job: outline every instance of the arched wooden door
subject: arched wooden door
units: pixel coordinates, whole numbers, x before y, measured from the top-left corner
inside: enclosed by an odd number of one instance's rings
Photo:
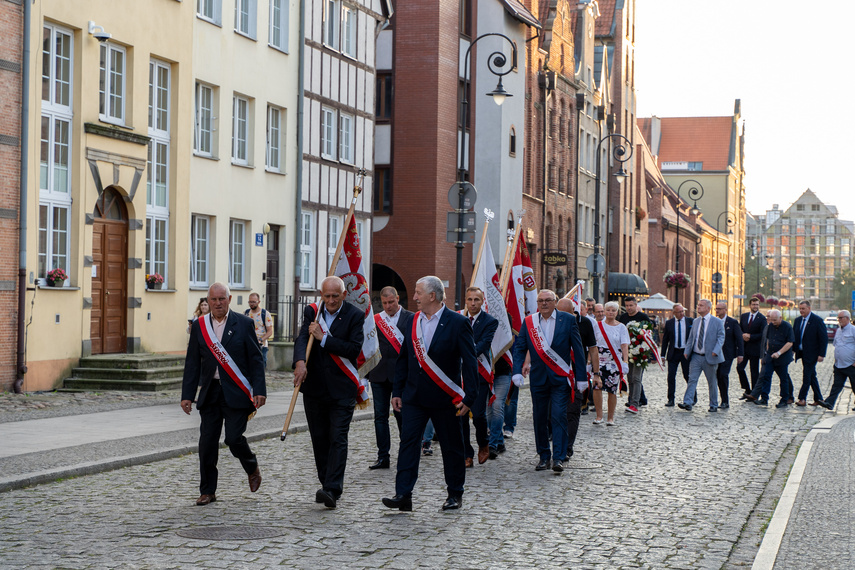
[[[98,199],[94,212],[93,235],[93,263],[95,267],[95,274],[92,280],[91,341],[93,354],[122,353],[127,351],[127,282],[128,216],[121,196],[114,188],[106,188]]]

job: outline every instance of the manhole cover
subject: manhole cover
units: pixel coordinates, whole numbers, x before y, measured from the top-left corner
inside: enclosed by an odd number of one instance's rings
[[[603,464],[601,463],[579,460],[573,460],[564,463],[564,467],[568,469],[599,469],[603,467]]]
[[[188,538],[212,540],[248,540],[263,539],[281,536],[287,533],[287,529],[276,527],[240,526],[207,526],[187,528],[177,531],[177,535]]]

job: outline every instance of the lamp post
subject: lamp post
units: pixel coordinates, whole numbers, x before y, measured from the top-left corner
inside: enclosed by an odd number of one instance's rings
[[[697,206],[697,201],[701,199],[704,194],[704,190],[701,184],[695,180],[689,179],[681,183],[677,190],[677,216],[676,245],[675,250],[676,254],[675,261],[675,271],[679,273],[680,265],[680,205],[681,201],[680,197],[683,187],[690,183],[691,185],[687,190],[689,198],[694,202],[691,211],[692,215],[697,215],[700,211]]]
[[[600,195],[601,149],[604,142],[614,139],[616,143],[611,149],[611,156],[619,164],[619,170],[613,174],[618,184],[622,184],[628,176],[621,166],[633,156],[632,142],[626,137],[618,133],[611,133],[601,139],[597,147],[597,157],[595,185],[594,255],[600,255]],[[600,269],[599,264],[595,262],[595,270],[592,275],[592,288],[594,300],[599,302],[599,283]]]
[[[729,236],[733,235],[732,227],[735,225],[735,220],[731,217],[727,211],[723,211],[719,215],[716,222],[715,252],[716,266],[716,273],[719,274],[719,258],[718,243],[720,231],[719,227],[720,225],[722,216],[727,215],[725,219],[725,226],[727,229],[727,235]],[[719,282],[716,288],[715,300],[716,304],[719,300],[718,295],[718,291],[722,284]],[[729,245],[728,243],[728,258],[729,256]]]
[[[462,262],[464,245],[463,241],[464,215],[464,200],[468,170],[464,164],[464,147],[469,105],[467,90],[469,84],[470,68],[469,64],[471,51],[477,42],[484,38],[494,36],[499,37],[508,43],[512,50],[510,62],[503,52],[497,51],[490,54],[487,59],[487,65],[490,72],[498,78],[498,83],[495,89],[486,95],[493,97],[495,103],[501,107],[507,97],[513,96],[503,88],[502,78],[507,75],[516,67],[517,57],[517,51],[516,44],[506,35],[498,33],[487,33],[479,36],[471,42],[466,52],[464,62],[464,83],[460,102],[462,131],[458,139],[458,170],[457,175],[458,197],[458,232],[456,246],[455,309],[460,309],[463,290]]]

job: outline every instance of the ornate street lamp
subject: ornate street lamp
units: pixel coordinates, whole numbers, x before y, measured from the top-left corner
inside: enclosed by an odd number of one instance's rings
[[[597,147],[597,158],[595,184],[594,241],[594,255],[599,257],[600,253],[600,193],[601,149],[604,142],[614,140],[615,144],[611,149],[611,156],[618,164],[618,171],[613,174],[618,184],[622,184],[628,176],[622,165],[631,158],[633,153],[632,144],[628,138],[618,133],[612,133],[602,138]],[[592,290],[595,301],[599,302],[599,280],[601,268],[595,261],[595,270],[592,274]]]
[[[466,186],[467,170],[464,164],[464,145],[469,103],[467,95],[467,88],[470,78],[470,52],[477,42],[486,37],[495,36],[500,37],[509,44],[512,50],[510,62],[502,51],[496,51],[490,54],[487,59],[487,65],[490,72],[498,78],[498,83],[495,89],[485,95],[493,97],[494,102],[500,106],[505,102],[505,98],[513,96],[503,88],[502,78],[507,75],[516,67],[517,57],[517,48],[515,43],[506,35],[498,33],[486,33],[474,39],[470,44],[466,52],[464,62],[464,85],[460,104],[461,108],[461,123],[463,132],[458,138],[458,174],[457,178],[458,192],[458,232],[456,244],[456,270],[455,309],[460,309],[463,292],[462,264],[464,244],[463,240],[464,216],[464,201]]]
[[[688,192],[688,196],[693,202],[691,213],[696,216],[700,211],[697,206],[697,201],[701,199],[704,194],[704,190],[701,184],[695,180],[689,179],[681,183],[677,190],[677,226],[675,267],[675,271],[679,273],[680,265],[680,205],[681,201],[680,197],[683,187],[689,184]]]
[[[719,227],[720,225],[722,216],[727,215],[725,219],[725,226],[727,229],[727,235],[732,237],[733,233],[732,228],[735,224],[735,219],[731,217],[727,211],[723,211],[719,215],[716,222],[715,252],[716,264],[716,273],[719,274],[719,261],[718,242],[720,231]],[[720,281],[716,289],[715,298],[716,304],[719,300],[718,295],[718,288],[721,287]],[[730,247],[728,242],[728,257],[729,259]],[[729,278],[728,280],[728,286],[729,284]],[[729,276],[729,269],[728,274]]]

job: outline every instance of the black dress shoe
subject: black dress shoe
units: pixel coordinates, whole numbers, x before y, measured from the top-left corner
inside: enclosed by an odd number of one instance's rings
[[[336,508],[336,498],[333,493],[324,489],[320,489],[316,492],[315,503],[322,503],[328,508],[332,509]]]
[[[389,508],[396,509],[400,511],[412,511],[412,495],[396,495],[391,498],[383,498],[382,501],[385,506]]]
[[[729,403],[727,402],[723,402],[719,407],[719,408],[724,409],[729,409]]]
[[[563,472],[564,468],[563,462],[560,460],[556,460],[553,464],[552,469],[554,472],[559,473]]]
[[[747,400],[750,395],[750,393],[749,392],[745,392],[740,396],[739,400]]]
[[[767,406],[768,404],[768,399],[764,398],[760,398],[758,399],[749,400],[749,401],[756,405],[761,406]]]
[[[777,405],[776,403],[776,408],[785,408],[789,406],[791,402],[787,401],[780,401]]]
[[[491,460],[495,460],[498,456],[498,452],[497,448],[493,447],[489,447],[489,453],[488,458]]]
[[[538,471],[548,470],[551,466],[551,461],[548,459],[544,459],[546,460],[541,460],[537,465],[535,469]]]
[[[461,508],[462,502],[462,496],[449,495],[445,502],[443,503],[442,508],[443,511],[448,510],[452,510]]]
[[[833,408],[830,404],[823,400],[818,400],[814,403],[819,406],[823,408],[828,410],[832,410]]]
[[[677,404],[677,407],[683,410],[688,411],[692,411],[693,406],[681,402]]]
[[[710,406],[708,410],[710,413],[714,413],[718,411],[716,406]]]
[[[588,415],[589,412],[587,407],[584,407],[581,411],[581,415]]]
[[[506,448],[505,444],[502,443],[497,446],[496,451],[500,454],[505,452],[506,450]]]
[[[673,399],[669,399],[665,405],[665,407],[674,407],[675,405],[675,403]]]
[[[369,470],[384,469],[390,469],[390,460],[386,459],[382,460],[378,459],[377,461],[369,466]]]

